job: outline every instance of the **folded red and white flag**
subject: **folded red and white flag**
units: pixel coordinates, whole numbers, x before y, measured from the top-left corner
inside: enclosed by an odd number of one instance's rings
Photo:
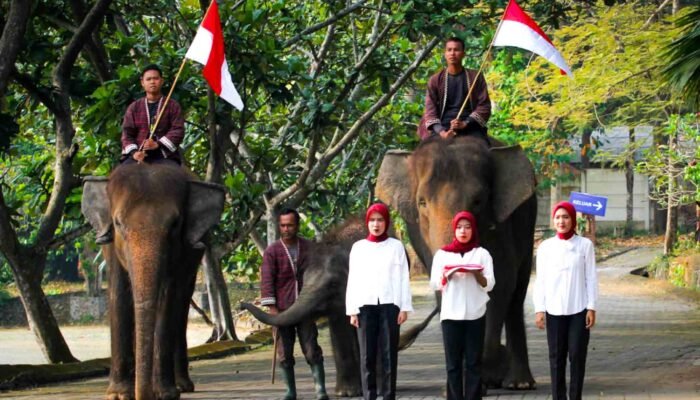
[[[494,39],[493,46],[509,46],[518,47],[535,53],[543,57],[560,68],[562,74],[568,74],[571,78],[571,71],[567,63],[548,37],[531,17],[526,14],[514,0],[510,0],[499,28]]]
[[[203,71],[203,75],[215,93],[241,111],[244,107],[241,97],[234,86],[225,56],[224,45],[224,39],[216,0],[212,0],[209,11],[206,14],[185,56],[187,58],[204,65]]]
[[[483,270],[483,266],[479,264],[459,264],[455,265],[445,265],[443,268],[443,272],[441,282],[441,289],[443,291],[449,280],[449,276],[457,272],[466,272],[479,271]]]

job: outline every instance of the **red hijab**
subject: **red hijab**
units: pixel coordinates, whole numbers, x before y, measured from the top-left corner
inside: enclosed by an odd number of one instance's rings
[[[376,236],[371,233],[369,233],[366,239],[372,242],[382,242],[388,239],[388,230],[391,222],[389,210],[385,204],[379,203],[375,203],[370,206],[367,211],[365,221],[368,227],[369,220],[372,213],[379,213],[385,219],[386,225],[384,232],[380,236]]]
[[[559,239],[566,240],[570,239],[575,233],[576,227],[576,212],[575,208],[570,202],[562,201],[554,206],[552,213],[552,219],[559,208],[563,208],[567,213],[570,217],[572,221],[572,225],[570,231],[565,233],[561,233],[557,232],[557,236]]]
[[[443,247],[441,249],[448,252],[464,254],[479,246],[479,236],[475,217],[469,211],[461,211],[455,215],[452,221],[452,231],[455,236],[451,243]],[[465,219],[470,222],[472,230],[472,235],[470,239],[467,243],[463,243],[458,240],[455,234],[459,220]]]

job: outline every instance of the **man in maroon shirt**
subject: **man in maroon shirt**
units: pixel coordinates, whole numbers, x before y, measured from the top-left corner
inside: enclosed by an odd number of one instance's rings
[[[425,101],[425,110],[418,127],[418,134],[422,140],[438,136],[445,139],[460,135],[477,135],[486,139],[487,131],[486,127],[491,114],[491,105],[486,82],[482,74],[474,70],[464,68],[462,64],[465,52],[463,39],[452,37],[445,42],[444,56],[448,67],[433,75],[429,81]],[[460,110],[472,85],[474,86],[462,114],[457,118]]]
[[[292,209],[285,209],[278,215],[278,225],[281,238],[268,246],[263,255],[263,263],[261,269],[261,304],[268,307],[270,314],[276,314],[289,308],[296,300],[303,284],[303,274],[305,269],[311,242],[298,236],[299,220],[299,215],[297,211]],[[281,369],[287,388],[284,400],[296,400],[296,389],[294,371],[295,361],[293,355],[295,336],[298,335],[301,347],[307,362],[311,368],[314,379],[317,399],[328,399],[325,387],[325,378],[322,351],[317,341],[318,331],[314,320],[305,320],[294,326],[276,328],[274,333],[278,339],[277,355]]]
[[[144,162],[173,162],[180,164],[179,146],[184,136],[184,120],[181,114],[181,106],[172,98],[166,103],[161,90],[164,82],[160,68],[156,65],[152,64],[143,69],[140,80],[141,85],[145,92],[145,96],[135,101],[128,106],[122,124],[122,163]],[[158,115],[163,109],[163,115],[155,127]],[[154,137],[149,137],[155,125]]]
[[[146,95],[130,104],[127,109],[123,119],[121,140],[122,146],[122,154],[120,160],[122,164],[140,163],[144,162],[153,163],[174,163],[179,165],[181,162],[178,148],[184,136],[184,120],[181,114],[181,107],[175,100],[171,99],[165,105],[165,98],[161,91],[163,84],[162,72],[157,65],[152,64],[145,67],[142,71],[140,81]],[[111,243],[113,239],[113,231],[111,225],[103,232],[97,232],[96,243],[101,245]],[[153,138],[149,137],[161,110],[165,110],[155,130]]]

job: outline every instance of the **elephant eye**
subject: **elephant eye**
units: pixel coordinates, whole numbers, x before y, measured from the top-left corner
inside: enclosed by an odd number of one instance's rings
[[[426,202],[424,198],[420,198],[418,203],[419,207],[426,207]]]

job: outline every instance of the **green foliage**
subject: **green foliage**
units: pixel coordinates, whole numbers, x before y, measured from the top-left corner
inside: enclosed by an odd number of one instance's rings
[[[374,178],[382,156],[388,148],[412,149],[417,143],[415,131],[423,106],[423,94],[429,76],[443,66],[440,48],[429,57],[404,84],[396,82],[432,38],[456,35],[465,39],[469,66],[477,67],[494,31],[506,0],[459,1],[453,0],[391,2],[372,0],[344,15],[347,1],[248,1],[220,3],[229,68],[247,107],[241,114],[219,99],[214,110],[225,159],[223,175],[211,177],[225,185],[229,192],[221,226],[212,236],[216,244],[238,241],[247,220],[253,222],[255,232],[265,238],[265,218],[256,221],[252,216],[265,214],[267,201],[292,186],[331,149],[340,148],[319,174],[306,181],[303,190],[279,205],[295,204],[320,231],[361,210],[373,195]],[[160,63],[169,86],[202,17],[199,0],[177,2],[158,0],[150,2],[114,2],[104,22],[94,36],[108,71],[100,73],[89,46],[84,48],[72,71],[70,88],[72,119],[76,131],[72,142],[79,147],[71,165],[76,176],[107,175],[120,155],[120,121],[129,102],[143,95],[138,81],[140,68],[149,63]],[[31,245],[36,239],[37,231],[53,191],[56,135],[53,110],[40,100],[50,98],[54,85],[51,75],[76,26],[72,2],[39,0],[35,5],[16,66],[18,76],[25,78],[25,84],[15,79],[0,102],[2,117],[9,116],[16,125],[0,123],[12,133],[8,146],[0,154],[0,187],[21,243]],[[516,106],[528,97],[517,91],[520,77],[508,72],[526,65],[524,56],[502,56],[502,64],[493,71],[504,79],[495,80],[505,94],[492,121],[492,133],[508,143],[521,143],[545,176],[551,165],[566,161],[568,155],[560,152],[565,135],[558,130],[535,132],[516,120],[523,114]],[[191,170],[204,177],[212,147],[208,123],[207,85],[201,76],[201,66],[190,62],[185,66],[173,94],[185,110],[186,134],[182,148]],[[527,3],[547,27],[567,23],[587,11],[588,1],[569,6],[554,0],[536,0]],[[245,240],[223,260],[229,271],[246,279],[255,279],[260,258],[253,244]],[[80,211],[81,190],[77,182],[67,199],[57,236],[84,224]],[[337,15],[332,27],[309,29]],[[342,142],[345,135],[362,122],[359,134]],[[383,106],[379,103],[387,91],[398,90]],[[86,240],[82,238],[74,246],[79,249]]]
[[[685,8],[678,16],[676,22],[682,31],[667,48],[665,55],[670,61],[663,71],[664,75],[669,81],[686,99],[696,111],[700,105],[700,5]]]
[[[613,126],[657,125],[665,122],[668,115],[679,108],[669,87],[661,80],[660,71],[669,62],[663,55],[663,50],[670,42],[677,28],[665,18],[642,29],[654,6],[635,3],[607,7],[600,3],[590,7],[588,15],[558,29],[553,36],[554,43],[572,67],[573,77],[559,75],[554,67],[541,57],[533,55],[527,66],[517,74],[515,90],[505,98],[514,103],[510,108],[510,119],[515,127],[520,142],[536,164],[544,164],[537,171],[549,178],[555,177],[559,164],[567,161],[573,155],[568,140],[600,127]],[[580,154],[590,156],[591,147],[583,147]],[[621,158],[623,163],[627,156],[623,154]]]
[[[638,163],[636,168],[640,172],[649,176],[653,183],[653,190],[649,195],[663,206],[675,206],[700,201],[700,171],[697,162],[700,158],[700,129],[697,117],[691,113],[684,115],[672,115],[662,131],[665,144],[650,147],[645,153],[644,160]]]

